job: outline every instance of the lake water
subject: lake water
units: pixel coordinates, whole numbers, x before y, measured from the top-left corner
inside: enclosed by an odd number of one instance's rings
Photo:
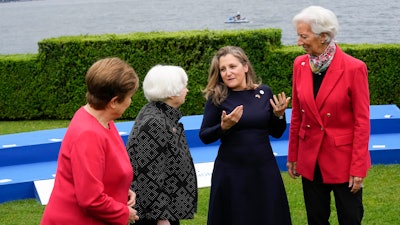
[[[36,1],[16,1],[0,3],[0,54],[37,53],[37,42],[46,38],[70,35],[91,34],[144,32],[153,31],[204,30],[242,29],[271,28],[282,28],[282,42],[286,45],[296,44],[297,36],[291,22],[292,17],[302,9],[310,5],[319,5],[330,9],[338,16],[340,28],[337,38],[338,43],[400,43],[400,1],[396,0],[267,0],[151,0],[145,1],[141,0],[40,0]],[[226,18],[236,13],[238,11],[248,19],[251,23],[239,24],[224,24]]]

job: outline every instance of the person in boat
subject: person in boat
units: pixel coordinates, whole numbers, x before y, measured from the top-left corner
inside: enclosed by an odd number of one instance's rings
[[[241,20],[241,17],[240,12],[237,12],[236,16],[234,16],[234,20],[236,21]]]

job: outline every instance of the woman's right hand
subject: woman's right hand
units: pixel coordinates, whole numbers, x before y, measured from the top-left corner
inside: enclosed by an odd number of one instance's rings
[[[287,162],[287,167],[289,176],[294,179],[298,177],[299,175],[296,170],[296,162]]]
[[[128,224],[135,223],[137,219],[138,221],[139,219],[139,217],[137,215],[137,211],[131,207],[129,206],[128,205],[129,213]]]
[[[230,114],[226,114],[226,113],[225,109],[222,113],[221,118],[221,126],[222,130],[227,130],[229,129],[237,123],[240,119],[243,113],[243,105],[239,105],[241,106],[237,106]]]

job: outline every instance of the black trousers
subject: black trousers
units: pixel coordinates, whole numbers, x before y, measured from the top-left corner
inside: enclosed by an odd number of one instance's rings
[[[157,225],[157,220],[139,219],[141,220],[136,221],[135,223],[131,223],[131,225]],[[180,225],[180,221],[179,220],[177,221],[170,221],[170,224],[173,225]]]
[[[362,201],[362,189],[354,194],[350,192],[351,188],[348,187],[348,182],[341,184],[323,184],[320,170],[317,164],[314,176],[314,181],[311,181],[305,178],[302,178],[303,190],[308,222],[309,225],[329,225],[329,219],[331,211],[330,209],[331,199],[331,192],[333,191],[334,195],[339,225],[361,225],[361,221],[363,217],[364,211]]]

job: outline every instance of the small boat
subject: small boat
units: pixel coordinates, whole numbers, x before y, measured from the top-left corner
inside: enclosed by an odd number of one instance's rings
[[[236,16],[232,16],[226,19],[228,20],[225,20],[225,23],[248,23],[251,22],[244,17],[242,18],[237,19],[239,18],[236,18]]]
[[[228,19],[224,22],[227,23],[249,23],[249,21],[245,18],[247,17],[241,17],[241,16],[240,12],[237,12],[236,15],[226,18]]]

